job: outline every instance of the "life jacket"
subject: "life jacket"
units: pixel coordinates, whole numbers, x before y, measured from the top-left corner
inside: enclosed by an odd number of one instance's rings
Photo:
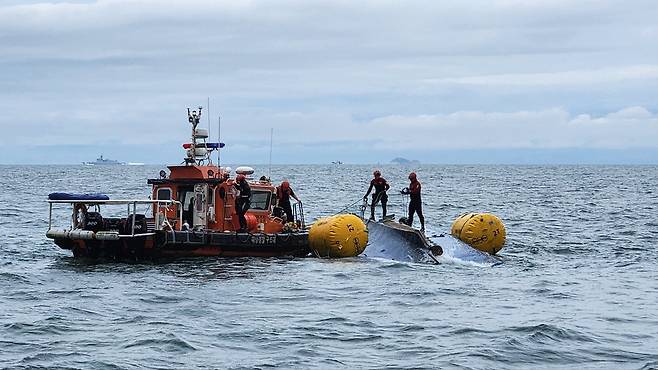
[[[422,198],[420,198],[421,190],[421,184],[420,182],[416,180],[411,182],[409,188],[410,196],[411,200],[415,200],[418,201]]]
[[[277,188],[277,197],[280,201],[281,202],[290,202],[290,198],[293,193],[292,188],[288,187],[284,189],[280,186],[278,187]]]
[[[251,197],[251,190],[250,186],[246,180],[244,180],[237,183],[236,182],[237,188],[240,192],[240,193],[239,197],[245,199],[243,198],[247,198],[247,199]]]
[[[387,181],[382,177],[378,177],[371,180],[371,184],[374,188],[375,190],[375,194],[377,194],[386,190],[387,190]]]

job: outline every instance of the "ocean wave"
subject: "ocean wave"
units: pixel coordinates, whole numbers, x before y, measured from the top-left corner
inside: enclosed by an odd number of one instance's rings
[[[637,195],[654,193],[658,167],[507,167],[422,165],[419,170],[424,179],[434,176],[438,182],[423,181],[427,223],[438,232],[447,233],[454,218],[465,211],[489,211],[501,216],[509,236],[497,268],[464,266],[457,263],[423,264],[400,262],[363,256],[345,260],[244,258],[173,259],[162,263],[123,263],[76,260],[45,237],[47,205],[44,201],[49,188],[111,189],[113,197],[149,194],[143,179],[158,173],[159,167],[109,169],[102,177],[99,169],[50,167],[13,167],[7,177],[17,193],[27,195],[19,208],[7,193],[0,194],[0,279],[2,307],[0,314],[0,364],[13,368],[273,368],[464,368],[473,369],[560,368],[623,368],[650,369],[658,367],[655,326],[651,310],[658,298],[655,281],[657,199]],[[307,208],[318,215],[362,192],[371,169],[367,165],[326,169],[316,166],[274,167],[274,173],[289,173]],[[407,168],[383,168],[392,184],[406,182]],[[349,180],[337,187],[333,175],[356,179],[363,173],[364,183]],[[53,180],[49,183],[35,182],[45,176]],[[69,212],[56,213],[68,222]],[[618,191],[620,183],[633,191]],[[73,172],[77,184],[68,182]],[[112,186],[121,177],[119,189]]]
[[[180,338],[173,334],[168,334],[163,338],[149,338],[133,340],[129,343],[122,346],[125,349],[148,349],[168,353],[172,352],[177,353],[186,353],[195,351],[198,349],[188,342]]]

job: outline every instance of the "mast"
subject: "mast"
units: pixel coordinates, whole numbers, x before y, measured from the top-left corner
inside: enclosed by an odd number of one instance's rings
[[[272,157],[273,139],[273,128],[271,128],[270,137],[270,144],[269,161],[268,176],[268,180],[271,180],[271,175]]]
[[[219,147],[217,150],[217,155],[218,153],[217,159],[218,163],[218,167],[221,167],[220,153],[221,151],[221,117],[222,116],[218,115],[218,143]]]
[[[197,127],[201,118],[202,111],[202,107],[200,105],[198,108],[198,115],[196,109],[191,112],[189,107],[187,108],[188,112],[188,120],[192,126],[191,141],[190,148],[187,153],[187,158],[185,158],[185,164],[197,164],[196,156],[197,134],[196,135]]]
[[[210,115],[210,100],[208,96],[207,99],[207,116],[208,134],[208,138],[211,138],[211,134]],[[212,161],[210,153],[208,155],[208,163],[209,165],[212,164]]]

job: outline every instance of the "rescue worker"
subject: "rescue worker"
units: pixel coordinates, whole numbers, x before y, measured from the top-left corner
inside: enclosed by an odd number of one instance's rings
[[[234,184],[235,189],[238,191],[235,201],[236,212],[239,218],[240,226],[239,232],[247,232],[247,222],[245,216],[245,214],[250,207],[251,190],[244,174],[238,174],[236,177],[236,181]]]
[[[404,193],[410,195],[410,201],[408,210],[407,225],[412,227],[413,221],[413,216],[416,212],[421,224],[421,232],[425,232],[424,221],[424,217],[422,213],[421,188],[421,183],[417,179],[416,172],[411,172],[408,177],[410,184],[408,188]]]
[[[276,187],[276,194],[277,198],[278,206],[281,207],[286,215],[286,222],[294,222],[292,209],[290,201],[290,197],[294,198],[298,203],[302,203],[299,199],[295,194],[293,190],[290,186],[288,181],[283,181],[280,186]]]
[[[75,203],[73,209],[72,219],[73,223],[73,229],[82,228],[86,227],[87,206],[83,203]]]
[[[381,201],[382,205],[382,218],[385,218],[387,214],[387,206],[388,196],[386,192],[390,187],[386,180],[381,176],[381,172],[379,170],[375,170],[373,173],[374,178],[371,180],[370,185],[366,194],[363,199],[367,202],[367,198],[374,187],[375,191],[372,196],[371,211],[371,215],[370,219],[373,220],[375,219],[375,208],[377,204]]]

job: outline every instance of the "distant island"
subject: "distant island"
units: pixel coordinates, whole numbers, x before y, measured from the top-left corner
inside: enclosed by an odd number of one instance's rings
[[[405,158],[399,157],[392,159],[391,163],[409,165],[407,164],[412,164],[416,165],[421,163],[417,160],[410,160]]]

